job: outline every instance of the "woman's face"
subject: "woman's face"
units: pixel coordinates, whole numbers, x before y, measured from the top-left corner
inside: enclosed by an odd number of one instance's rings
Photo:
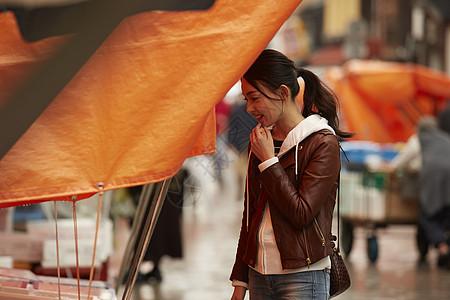
[[[283,110],[282,105],[282,101],[273,100],[268,98],[245,80],[246,79],[242,79],[241,86],[242,91],[246,101],[247,101],[247,112],[253,115],[257,120],[264,127],[268,127],[276,123],[280,118],[282,114]],[[280,97],[273,93],[268,89],[262,86],[261,85],[261,90],[268,96],[276,99]]]

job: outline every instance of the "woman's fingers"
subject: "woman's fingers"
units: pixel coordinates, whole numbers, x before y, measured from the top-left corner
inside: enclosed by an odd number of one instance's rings
[[[251,150],[262,162],[269,158],[274,157],[274,149],[273,142],[270,130],[258,124],[252,131],[250,136]]]
[[[271,137],[271,132],[267,127],[263,127],[264,132],[267,138]]]
[[[252,133],[254,136],[255,137],[266,137],[267,139],[268,135],[267,133],[268,129],[264,127],[262,127],[262,126],[259,122],[256,127],[253,129]]]

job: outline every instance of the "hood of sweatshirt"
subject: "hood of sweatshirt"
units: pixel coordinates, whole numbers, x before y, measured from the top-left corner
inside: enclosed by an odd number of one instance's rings
[[[298,144],[310,135],[316,132],[325,129],[331,131],[335,136],[335,132],[332,127],[328,125],[328,121],[324,118],[317,114],[309,116],[302,121],[295,127],[290,131],[283,142],[279,152],[278,157],[280,157],[286,153],[294,147],[296,148],[295,155],[295,164],[296,162],[295,170],[295,174],[298,175],[298,162],[297,158],[298,152]]]
[[[299,143],[313,133],[321,130],[326,129],[330,131],[335,135],[335,131],[328,125],[328,121],[324,118],[319,115],[315,114],[309,116],[302,121],[295,127],[290,131],[283,142],[279,152],[278,157],[280,157],[290,150],[290,149],[294,147],[298,147]]]

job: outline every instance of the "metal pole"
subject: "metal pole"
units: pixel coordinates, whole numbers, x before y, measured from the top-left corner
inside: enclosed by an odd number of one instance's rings
[[[133,262],[131,263],[129,276],[126,284],[122,299],[130,300],[131,295],[132,291],[136,278],[138,269],[141,263],[147,249],[150,240],[154,230],[166,196],[171,179],[171,178],[165,180],[161,182],[155,183],[155,192],[152,199],[150,208],[143,229],[142,234],[140,238],[138,247],[135,252],[133,256]]]
[[[130,266],[133,256],[134,250],[135,252],[134,246],[135,246],[140,227],[144,224],[146,218],[145,213],[147,211],[150,204],[150,197],[152,193],[154,188],[154,184],[148,184],[143,186],[142,192],[141,192],[135,214],[133,218],[133,223],[131,229],[131,234],[129,238],[120,269],[118,278],[116,280],[116,285],[115,289],[117,294],[120,286],[125,276],[127,268]]]

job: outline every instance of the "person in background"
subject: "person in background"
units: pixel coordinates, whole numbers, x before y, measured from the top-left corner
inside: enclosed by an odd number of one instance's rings
[[[331,228],[340,168],[340,151],[337,137],[347,138],[353,135],[339,130],[339,121],[337,115],[337,99],[315,74],[305,69],[296,67],[294,62],[278,51],[266,49],[259,56],[241,79],[243,94],[247,102],[247,111],[255,117],[259,123],[252,131],[250,138],[244,209],[236,257],[230,278],[234,287],[233,300],[243,300],[248,288],[251,300],[278,299],[328,299],[329,295],[332,240]],[[298,106],[295,101],[299,92],[298,77],[304,80],[303,105]]]
[[[450,152],[450,135],[445,131],[440,129],[436,118],[427,116],[421,119],[418,129],[418,135],[420,143],[422,162],[422,168],[420,172],[420,196],[419,198],[421,211],[420,214],[420,221],[430,242],[437,248],[439,254],[437,263],[439,267],[450,269],[450,167],[450,160],[444,156]]]
[[[421,118],[418,123],[416,132],[408,140],[404,148],[391,162],[394,171],[399,171],[418,172],[417,186],[410,186],[411,189],[417,189],[420,210],[419,215],[419,225],[424,230],[427,240],[437,248],[439,254],[437,263],[439,267],[450,268],[450,250],[449,252],[450,239],[448,235],[450,228],[450,161],[442,157],[442,153],[450,153],[450,134],[440,128],[441,124],[436,117],[426,115]],[[439,115],[440,120],[444,120],[443,115],[450,112],[444,112]]]

